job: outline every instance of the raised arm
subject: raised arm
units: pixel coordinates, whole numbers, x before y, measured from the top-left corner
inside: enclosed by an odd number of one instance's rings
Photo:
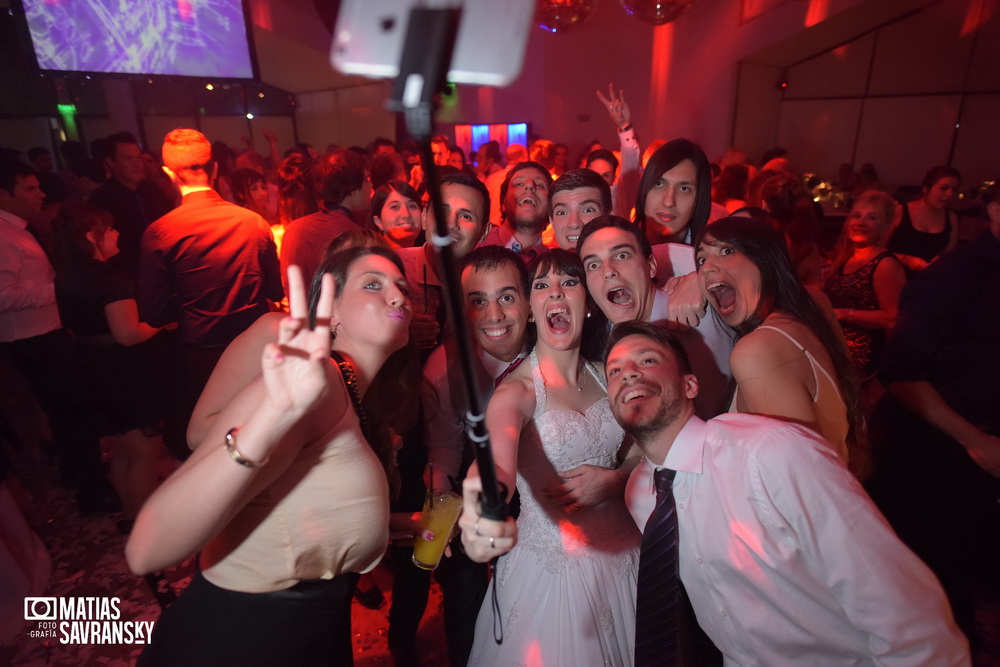
[[[217,444],[199,447],[190,459],[155,492],[140,512],[125,551],[130,567],[137,573],[146,573],[168,567],[192,555],[213,539],[245,504],[283,472],[305,444],[322,435],[348,408],[344,389],[329,380],[333,371],[329,361],[330,339],[329,323],[333,300],[333,279],[325,275],[315,330],[307,327],[305,290],[300,272],[294,266],[288,273],[292,293],[291,314],[280,325],[277,343],[268,343],[261,358],[261,376],[239,391],[225,408],[207,434],[207,441]],[[238,433],[229,429],[239,426]]]
[[[277,340],[280,323],[284,318],[283,314],[275,312],[263,315],[229,345],[217,364],[195,407],[188,425],[187,438],[189,448],[195,451],[203,441],[223,410],[243,388],[248,386],[261,372],[261,359],[266,345]]]
[[[519,369],[501,383],[490,400],[486,413],[486,426],[489,433],[497,478],[507,489],[507,501],[513,494],[515,489],[518,449],[521,431],[533,415],[535,407],[535,397],[530,378],[524,379]],[[478,477],[478,467],[474,463],[469,474]]]
[[[613,84],[609,84],[608,97],[604,96],[600,90],[596,91],[598,97],[607,110],[616,127],[619,136],[621,160],[619,173],[613,193],[614,213],[627,219],[631,218],[630,212],[635,200],[641,171],[641,152],[632,123],[630,108],[625,101],[623,91],[618,91],[616,96]]]

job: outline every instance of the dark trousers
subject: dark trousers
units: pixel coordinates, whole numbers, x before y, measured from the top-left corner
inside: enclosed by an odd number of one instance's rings
[[[466,667],[472,648],[476,621],[488,587],[487,565],[472,562],[461,549],[461,540],[458,536],[451,544],[452,557],[444,557],[433,575],[442,589],[443,597],[444,624],[451,667]],[[432,572],[420,569],[411,563],[412,547],[393,547],[392,552],[394,578],[392,604],[389,613],[389,646],[394,650],[408,653],[415,651],[414,643],[420,621],[426,608]]]
[[[58,329],[38,336],[0,344],[0,354],[8,364],[18,372],[32,390],[39,404],[48,417],[64,472],[64,479],[76,486],[79,497],[88,499],[102,496],[111,492],[101,464],[98,436],[81,380],[76,370],[76,358],[74,342],[67,329]]]
[[[937,575],[951,603],[956,622],[975,646],[975,596],[984,581],[1000,576],[1000,509],[996,501],[1000,494],[1000,482],[977,466],[957,442],[907,410],[889,393],[878,402],[871,420],[871,437],[875,471],[865,487],[899,536]]]
[[[164,443],[175,458],[184,461],[192,454],[188,446],[186,432],[193,411],[219,359],[227,346],[202,347],[185,343],[176,342],[172,354],[174,359],[171,383],[174,389],[167,411],[164,432]]]
[[[351,600],[357,575],[345,574],[330,580],[303,581],[287,590],[270,593],[244,593],[220,588],[208,582],[199,571],[182,595],[164,611],[154,627],[151,644],[144,650],[137,664],[141,667],[157,666],[212,667],[219,665],[239,665],[243,667],[289,665],[316,667],[353,665],[351,629]]]

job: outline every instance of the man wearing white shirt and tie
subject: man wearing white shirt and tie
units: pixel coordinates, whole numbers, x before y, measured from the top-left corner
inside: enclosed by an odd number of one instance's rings
[[[606,363],[609,396],[616,419],[643,450],[644,458],[629,480],[625,496],[636,524],[644,530],[637,605],[636,667],[666,662],[640,656],[644,617],[656,617],[665,604],[644,607],[643,571],[656,547],[651,533],[662,525],[649,517],[669,503],[674,516],[675,571],[689,597],[699,624],[722,652],[727,665],[970,665],[967,641],[955,625],[946,598],[932,572],[899,541],[857,482],[818,435],[799,425],[752,414],[726,414],[704,422],[695,415],[693,401],[699,386],[678,339],[660,327],[640,322],[621,323],[612,334]],[[661,470],[674,480],[658,497],[653,481]],[[662,623],[649,643],[667,642]]]

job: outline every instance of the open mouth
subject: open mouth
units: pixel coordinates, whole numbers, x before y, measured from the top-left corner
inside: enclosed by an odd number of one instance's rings
[[[715,302],[716,308],[720,315],[727,315],[731,313],[735,310],[737,292],[729,285],[720,281],[708,285],[707,290]]]
[[[525,196],[517,200],[517,206],[531,206],[537,208],[539,204],[537,199],[532,196]]]
[[[608,292],[607,297],[608,301],[616,305],[623,307],[629,307],[635,304],[633,292],[625,287],[620,287],[612,289]]]
[[[481,330],[486,337],[490,339],[497,340],[503,338],[511,332],[513,326],[506,326],[508,327],[496,328],[483,328]]]
[[[634,388],[628,391],[622,396],[621,403],[623,404],[627,404],[632,401],[638,399],[650,397],[653,393],[645,388]]]
[[[568,311],[564,308],[556,308],[546,313],[546,320],[550,329],[558,333],[563,333],[569,330],[570,326],[570,319]]]
[[[579,235],[570,235],[566,236],[567,243],[568,242],[575,245],[578,243]]]

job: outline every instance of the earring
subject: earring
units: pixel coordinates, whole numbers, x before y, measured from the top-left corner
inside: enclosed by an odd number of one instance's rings
[[[592,313],[588,311],[586,315],[586,318],[590,318],[592,314]]]
[[[337,333],[337,329],[339,325],[339,323],[332,323],[330,328],[331,334],[331,338],[335,340]]]

